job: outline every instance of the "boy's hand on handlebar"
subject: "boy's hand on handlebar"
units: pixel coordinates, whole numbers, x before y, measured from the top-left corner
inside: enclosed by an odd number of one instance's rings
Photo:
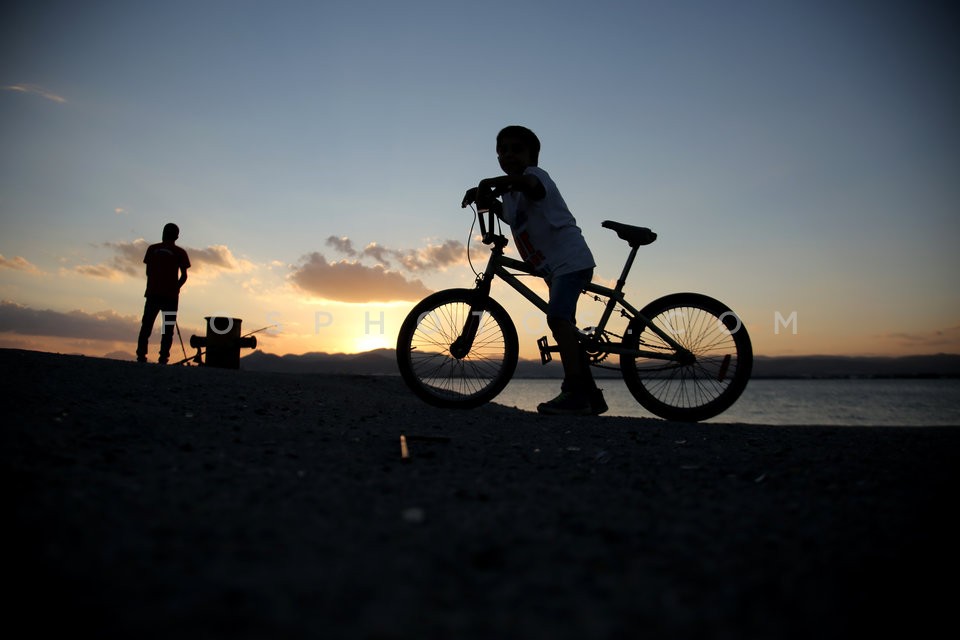
[[[499,185],[498,180],[489,178],[480,181],[477,187],[473,187],[467,190],[460,206],[464,207],[475,202],[480,210],[488,210],[497,203],[496,198],[510,190],[508,185]]]
[[[490,208],[495,197],[495,194],[489,188],[485,188],[481,185],[467,190],[460,206],[465,207],[475,202],[480,210],[486,210]]]
[[[461,207],[464,208],[470,204],[477,201],[478,191],[478,187],[472,187],[466,191],[461,204]]]

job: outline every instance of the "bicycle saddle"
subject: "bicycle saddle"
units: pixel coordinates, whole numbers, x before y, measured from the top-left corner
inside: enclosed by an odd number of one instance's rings
[[[657,234],[648,228],[629,225],[612,221],[602,221],[602,227],[610,229],[616,232],[618,237],[628,242],[631,247],[635,247],[650,244],[656,240]]]

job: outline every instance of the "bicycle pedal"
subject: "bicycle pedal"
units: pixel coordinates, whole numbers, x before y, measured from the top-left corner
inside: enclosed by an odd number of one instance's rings
[[[547,337],[544,336],[537,340],[537,344],[540,352],[541,364],[545,365],[553,360],[552,359]]]

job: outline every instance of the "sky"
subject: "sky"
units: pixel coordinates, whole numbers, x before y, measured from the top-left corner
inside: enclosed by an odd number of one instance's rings
[[[92,2],[16,1],[5,5],[0,48],[0,347],[132,358],[144,300],[144,250],[174,221],[193,265],[180,300],[180,336],[204,335],[206,316],[237,317],[267,353],[357,352],[394,345],[401,321],[417,301],[434,290],[471,286],[483,263],[487,252],[471,238],[472,211],[459,206],[465,189],[498,172],[494,138],[502,126],[521,123],[541,138],[540,165],[557,183],[597,260],[595,281],[614,283],[629,248],[600,222],[609,219],[654,229],[659,240],[641,249],[627,283],[627,299],[638,308],[668,292],[695,291],[720,299],[740,315],[759,355],[894,355],[960,352],[960,118],[958,12],[947,2],[833,0],[554,2],[194,0]],[[523,357],[536,357],[536,339],[548,332],[540,314],[503,283],[492,291],[516,319]],[[582,326],[599,317],[600,304],[582,297],[577,315]],[[150,347],[156,358],[159,325]]]

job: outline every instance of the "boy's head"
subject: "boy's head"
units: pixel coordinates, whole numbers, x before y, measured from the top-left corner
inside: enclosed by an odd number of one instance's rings
[[[177,225],[173,223],[167,223],[163,229],[162,236],[162,240],[171,242],[177,240],[179,237],[179,229]]]
[[[497,154],[503,169],[509,173],[508,167],[503,165],[505,160],[510,164],[522,160],[526,166],[537,166],[540,149],[540,141],[534,132],[525,127],[514,125],[503,128],[497,135]]]

